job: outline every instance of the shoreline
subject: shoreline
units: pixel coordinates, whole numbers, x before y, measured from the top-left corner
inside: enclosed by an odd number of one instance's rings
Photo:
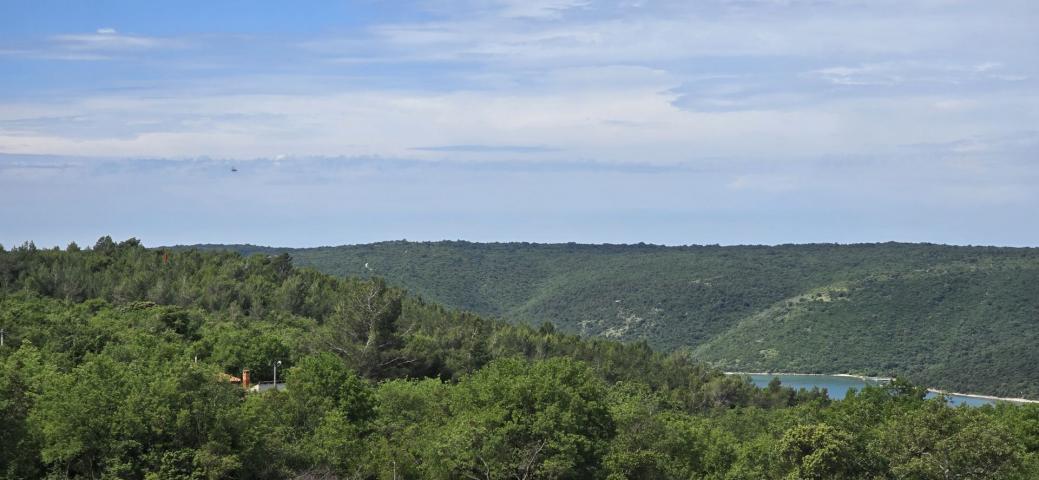
[[[892,377],[877,377],[849,374],[830,374],[808,373],[786,372],[745,372],[723,371],[724,374],[729,375],[771,375],[775,376],[779,375],[802,376],[820,376],[839,377],[859,379],[865,381],[886,382],[890,382],[895,379]]]
[[[949,396],[955,396],[1005,402],[1019,404],[1039,404],[1039,400],[1030,399],[1015,397],[999,397],[987,395],[951,392],[933,388],[929,388],[926,390],[930,393]]]
[[[822,376],[852,378],[864,381],[885,382],[889,382],[894,379],[890,377],[874,377],[861,375],[847,374],[828,374],[808,373],[786,372],[742,372],[722,371],[727,375],[768,375],[777,376],[781,375],[812,376]],[[1014,397],[999,397],[990,395],[966,393],[952,392],[935,388],[926,387],[926,392],[941,395],[980,399],[1019,404],[1039,404],[1039,400]]]

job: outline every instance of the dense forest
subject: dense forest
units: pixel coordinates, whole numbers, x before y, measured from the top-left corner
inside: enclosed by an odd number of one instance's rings
[[[396,241],[365,245],[284,250],[245,245],[201,247],[265,253],[290,252],[296,264],[339,276],[380,277],[429,301],[517,323],[553,322],[563,331],[628,341],[643,340],[660,350],[688,352],[696,359],[731,371],[771,371],[905,376],[916,383],[953,391],[1039,399],[1039,249],[900,244],[663,247],[651,245],[605,245]]]
[[[1039,405],[951,408],[942,399],[924,400],[924,390],[901,380],[832,402],[820,391],[791,391],[776,383],[758,390],[745,377],[725,375],[678,352],[657,353],[645,342],[620,342],[557,332],[552,324],[514,325],[435,305],[374,279],[340,278],[293,266],[290,256],[211,251],[146,249],[133,239],[117,243],[106,236],[88,249],[40,250],[29,243],[0,254],[0,420],[0,477],[11,478],[217,479],[222,478],[497,478],[918,479],[1039,478]],[[248,368],[254,381],[271,381],[278,361],[285,388],[251,392],[231,380]]]

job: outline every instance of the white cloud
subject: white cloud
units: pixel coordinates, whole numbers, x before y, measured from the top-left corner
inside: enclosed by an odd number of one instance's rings
[[[663,87],[669,79],[652,70],[610,68],[562,73],[553,88],[521,92],[482,91],[441,93],[374,90],[308,95],[181,95],[160,97],[130,95],[90,97],[69,103],[0,105],[0,152],[182,157],[205,155],[240,158],[267,156],[271,151],[305,155],[382,155],[428,158],[443,158],[443,152],[412,150],[428,145],[537,145],[550,148],[536,155],[543,160],[582,159],[637,163],[671,163],[706,157],[759,158],[768,163],[821,155],[887,151],[897,145],[936,142],[1017,128],[1035,118],[1039,105],[1037,96],[1008,99],[970,98],[943,105],[949,98],[927,96],[893,99],[848,99],[810,108],[731,112],[692,112],[673,106],[674,96]],[[80,118],[75,122],[13,122],[20,119],[59,117]],[[515,158],[508,152],[487,151],[480,157],[490,160]],[[972,115],[947,116],[948,107],[972,107]],[[100,125],[111,134],[94,131]],[[610,81],[612,75],[624,80]]]
[[[854,67],[831,67],[817,70],[812,73],[827,81],[839,85],[865,86],[870,85],[895,85],[904,81],[903,77],[894,73],[890,66],[873,64]]]
[[[509,8],[527,8],[534,12],[551,12],[564,18],[553,22],[527,21],[495,11],[476,10],[472,15],[457,15],[442,21],[385,25],[375,28],[376,39],[386,47],[406,49],[408,56],[423,54],[435,58],[485,58],[511,62],[533,62],[556,61],[577,62],[673,60],[701,56],[760,55],[899,55],[928,54],[938,51],[970,51],[1005,52],[1005,46],[1034,36],[1026,33],[1031,26],[1027,15],[1015,16],[997,6],[973,9],[929,8],[922,2],[788,2],[659,2],[650,7],[634,9],[597,1],[588,5],[578,2],[508,2]],[[560,5],[571,7],[577,3],[579,8],[553,8]]]
[[[971,109],[976,107],[980,104],[974,100],[957,99],[953,98],[951,99],[942,99],[934,101],[934,107],[940,110],[955,111],[962,111]]]
[[[98,28],[94,33],[78,33],[53,35],[46,38],[47,41],[21,45],[21,47],[0,49],[0,57],[7,56],[48,60],[90,61],[123,59],[163,49],[177,49],[189,46],[191,42],[184,38],[152,37],[148,36],[120,34],[114,28]]]
[[[983,83],[986,89],[995,90],[1005,87],[1001,83],[1028,80],[1027,76],[1009,72],[1000,62],[985,62],[977,64],[952,63],[945,61],[904,60],[878,63],[865,63],[852,66],[838,66],[823,68],[808,72],[805,76],[822,80],[834,85],[860,87],[881,86],[886,87],[919,85],[938,86],[943,85],[958,86]]]
[[[777,175],[771,174],[746,174],[744,175],[739,175],[727,184],[727,188],[738,190],[750,190],[771,193],[779,193],[795,191],[801,186],[799,179],[791,175],[781,174]]]
[[[63,226],[79,222],[94,230],[114,218],[129,219],[125,231],[140,236],[140,212],[176,209],[193,228],[169,227],[169,232],[198,231],[199,219],[213,223],[206,231],[235,230],[258,211],[254,241],[262,241],[272,218],[306,227],[274,230],[305,233],[310,244],[314,225],[341,225],[344,217],[363,218],[373,195],[385,199],[372,216],[328,235],[343,242],[362,231],[372,240],[400,236],[394,229],[423,217],[447,235],[472,235],[458,228],[464,215],[486,214],[489,239],[535,238],[513,229],[560,213],[550,240],[660,240],[614,214],[626,209],[638,223],[659,220],[654,228],[676,241],[889,240],[891,222],[900,221],[922,233],[933,232],[932,219],[945,218],[954,239],[962,237],[964,212],[976,208],[974,236],[1034,243],[1034,231],[1012,235],[1039,203],[1039,134],[1019,130],[1039,123],[1039,64],[1028,46],[1039,44],[1039,2],[1020,0],[974,2],[951,0],[614,0],[418,0],[429,7],[420,20],[326,29],[327,34],[242,33],[166,37],[103,26],[92,31],[3,41],[0,59],[119,60],[133,65],[83,65],[74,79],[63,64],[45,74],[29,69],[9,80],[15,89],[0,98],[0,153],[85,155],[76,162],[23,160],[0,166],[0,211],[23,229],[7,236],[39,235],[39,220],[64,211]],[[624,235],[569,237],[568,225],[592,212]],[[110,172],[108,159],[129,157]],[[374,231],[371,219],[395,224]],[[798,229],[794,239],[775,232]],[[823,233],[799,232],[823,224]],[[880,230],[859,225],[870,218]],[[156,164],[139,158],[171,158]],[[40,78],[39,86],[18,84]]]
[[[112,51],[141,50],[157,48],[165,48],[182,45],[180,40],[118,34],[112,29],[100,29],[97,33],[89,34],[70,34],[58,35],[51,37],[52,42],[59,48],[75,51]]]
[[[584,0],[497,0],[502,7],[502,13],[504,17],[533,18],[557,18],[563,15],[565,11],[570,9],[588,6],[592,2]]]
[[[277,69],[335,71],[316,89],[300,87],[291,77],[211,74],[186,81],[178,74],[137,81],[153,88],[147,94],[91,95],[1,106],[0,151],[175,156],[217,155],[241,158],[282,151],[292,155],[445,155],[412,148],[433,145],[537,145],[551,148],[538,158],[576,158],[632,162],[677,162],[703,156],[790,158],[846,152],[882,152],[894,145],[935,142],[1003,131],[1036,121],[1036,92],[1028,90],[1035,59],[993,45],[1036,35],[1027,15],[1013,15],[1014,4],[984,8],[933,2],[792,1],[614,2],[504,0],[473,3],[472,11],[449,2],[442,10],[454,12],[437,20],[376,25],[340,38],[304,38],[297,57]],[[98,59],[148,57],[158,49],[190,45],[188,40],[125,34],[105,26],[95,33],[58,35],[44,53],[52,58]],[[83,118],[79,123],[56,121],[15,122],[19,118],[49,118],[62,116]],[[249,64],[252,69],[271,71],[271,64]],[[487,157],[507,158],[507,152],[487,152]]]

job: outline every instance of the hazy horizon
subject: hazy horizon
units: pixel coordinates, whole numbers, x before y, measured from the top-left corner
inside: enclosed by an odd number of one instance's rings
[[[609,246],[685,247],[774,247],[824,245],[851,246],[894,244],[913,245],[932,245],[942,247],[1014,248],[1025,249],[1039,248],[1035,245],[960,244],[929,242],[925,241],[911,242],[891,240],[883,241],[839,242],[768,243],[701,243],[672,244],[644,242],[623,243],[558,241],[540,242],[521,240],[495,240],[477,241],[459,238],[422,239],[396,238],[353,243],[285,245],[267,244],[259,244],[247,242],[204,242],[165,244],[150,243],[138,237],[119,238],[109,235],[116,243],[135,238],[148,248],[214,247],[219,246],[242,246],[264,248],[300,250],[375,245],[400,242],[417,243],[466,243],[491,245],[500,244],[522,244],[547,246],[556,245]],[[6,249],[20,247],[31,241],[39,249],[65,248],[74,241],[79,248],[91,248],[98,239],[72,240],[64,243],[48,244],[40,244],[30,239],[9,244],[0,244]]]

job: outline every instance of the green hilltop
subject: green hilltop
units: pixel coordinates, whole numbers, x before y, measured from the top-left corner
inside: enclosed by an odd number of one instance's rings
[[[393,241],[373,244],[299,249],[275,249],[251,246],[199,246],[205,248],[229,248],[244,253],[290,252],[295,264],[339,276],[378,277],[431,301],[516,323],[553,322],[563,331],[626,341],[641,340],[666,351],[686,351],[695,358],[728,370],[903,375],[917,382],[947,390],[1039,398],[1039,249],[892,243],[844,245],[826,244],[763,246],[700,246],[610,245]]]

